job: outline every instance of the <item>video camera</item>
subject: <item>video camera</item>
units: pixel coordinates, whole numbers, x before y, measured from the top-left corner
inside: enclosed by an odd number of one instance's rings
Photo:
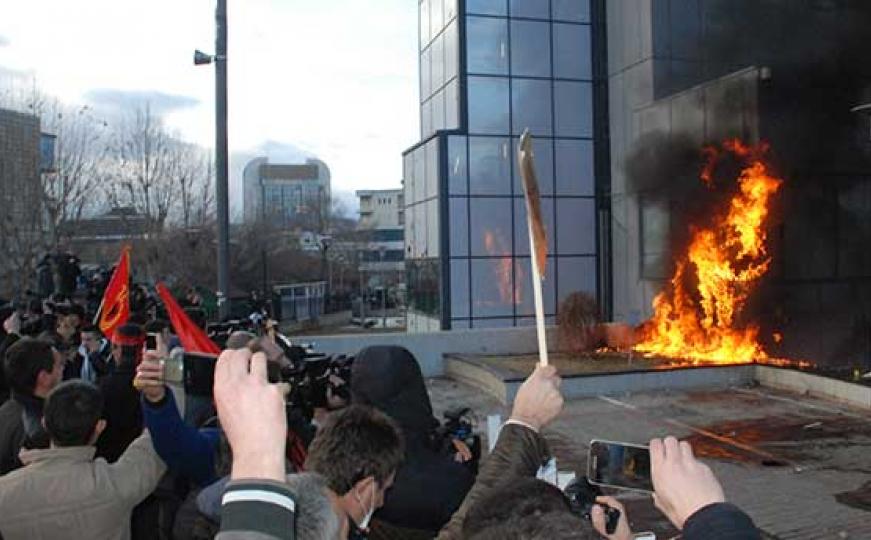
[[[285,356],[289,361],[287,365],[282,366],[272,363],[268,365],[270,382],[285,382],[291,386],[287,399],[288,406],[300,410],[306,418],[311,419],[315,408],[329,409],[348,403],[351,397],[350,392],[351,371],[355,357],[344,355],[328,355],[316,352],[307,346],[293,345],[284,339],[277,339],[276,343],[284,350]],[[330,397],[340,403],[331,402]]]
[[[564,493],[568,499],[572,512],[581,517],[587,521],[591,521],[591,512],[595,504],[603,508],[606,527],[606,532],[610,535],[615,532],[620,519],[621,513],[618,509],[596,502],[596,498],[602,495],[601,489],[588,481],[587,477],[583,476],[571,481],[564,489]]]

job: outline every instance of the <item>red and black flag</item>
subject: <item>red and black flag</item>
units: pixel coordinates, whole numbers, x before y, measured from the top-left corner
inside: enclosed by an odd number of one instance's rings
[[[130,246],[124,246],[118,264],[106,288],[101,305],[99,324],[99,328],[105,336],[113,336],[116,328],[126,322],[130,315],[129,294],[130,260]]]
[[[211,340],[205,332],[190,319],[168,290],[162,283],[158,283],[156,289],[164,304],[170,319],[171,324],[183,347],[186,352],[197,352],[218,355],[222,352],[220,347]]]

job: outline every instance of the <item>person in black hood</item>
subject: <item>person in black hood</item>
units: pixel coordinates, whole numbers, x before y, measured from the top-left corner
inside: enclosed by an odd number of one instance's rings
[[[392,488],[387,492],[384,505],[375,515],[375,519],[397,527],[417,530],[434,536],[450,518],[460,505],[474,482],[474,476],[468,468],[435,448],[431,441],[434,430],[438,427],[420,368],[414,356],[405,348],[393,346],[371,346],[358,353],[353,365],[351,379],[352,403],[374,406],[399,423],[406,443],[405,459],[398,471]]]

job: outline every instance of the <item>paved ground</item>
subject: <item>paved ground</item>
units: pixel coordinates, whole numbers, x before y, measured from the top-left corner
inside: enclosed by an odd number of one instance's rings
[[[691,440],[698,455],[704,456],[722,482],[728,499],[746,510],[771,539],[871,539],[871,415],[828,402],[763,388],[737,388],[728,390],[643,394],[569,401],[559,419],[545,432],[562,469],[585,470],[588,442],[595,438],[645,443],[652,437],[670,434]],[[431,379],[428,383],[437,414],[454,404],[469,404],[479,419],[479,431],[486,431],[486,415],[509,412],[493,399],[479,390],[445,379]],[[653,530],[662,539],[676,534],[644,495],[621,495],[628,506],[634,531]]]

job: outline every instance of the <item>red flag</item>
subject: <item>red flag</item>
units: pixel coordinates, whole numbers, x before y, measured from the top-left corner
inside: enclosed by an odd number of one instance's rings
[[[129,273],[130,269],[129,256],[130,246],[124,246],[118,264],[106,288],[101,305],[99,324],[100,329],[107,338],[111,339],[116,328],[126,322],[130,315],[129,296]]]
[[[217,355],[221,353],[221,348],[211,340],[202,329],[199,328],[187,315],[168,290],[162,283],[158,283],[156,287],[158,293],[163,301],[170,318],[170,321],[186,352],[197,352]]]

